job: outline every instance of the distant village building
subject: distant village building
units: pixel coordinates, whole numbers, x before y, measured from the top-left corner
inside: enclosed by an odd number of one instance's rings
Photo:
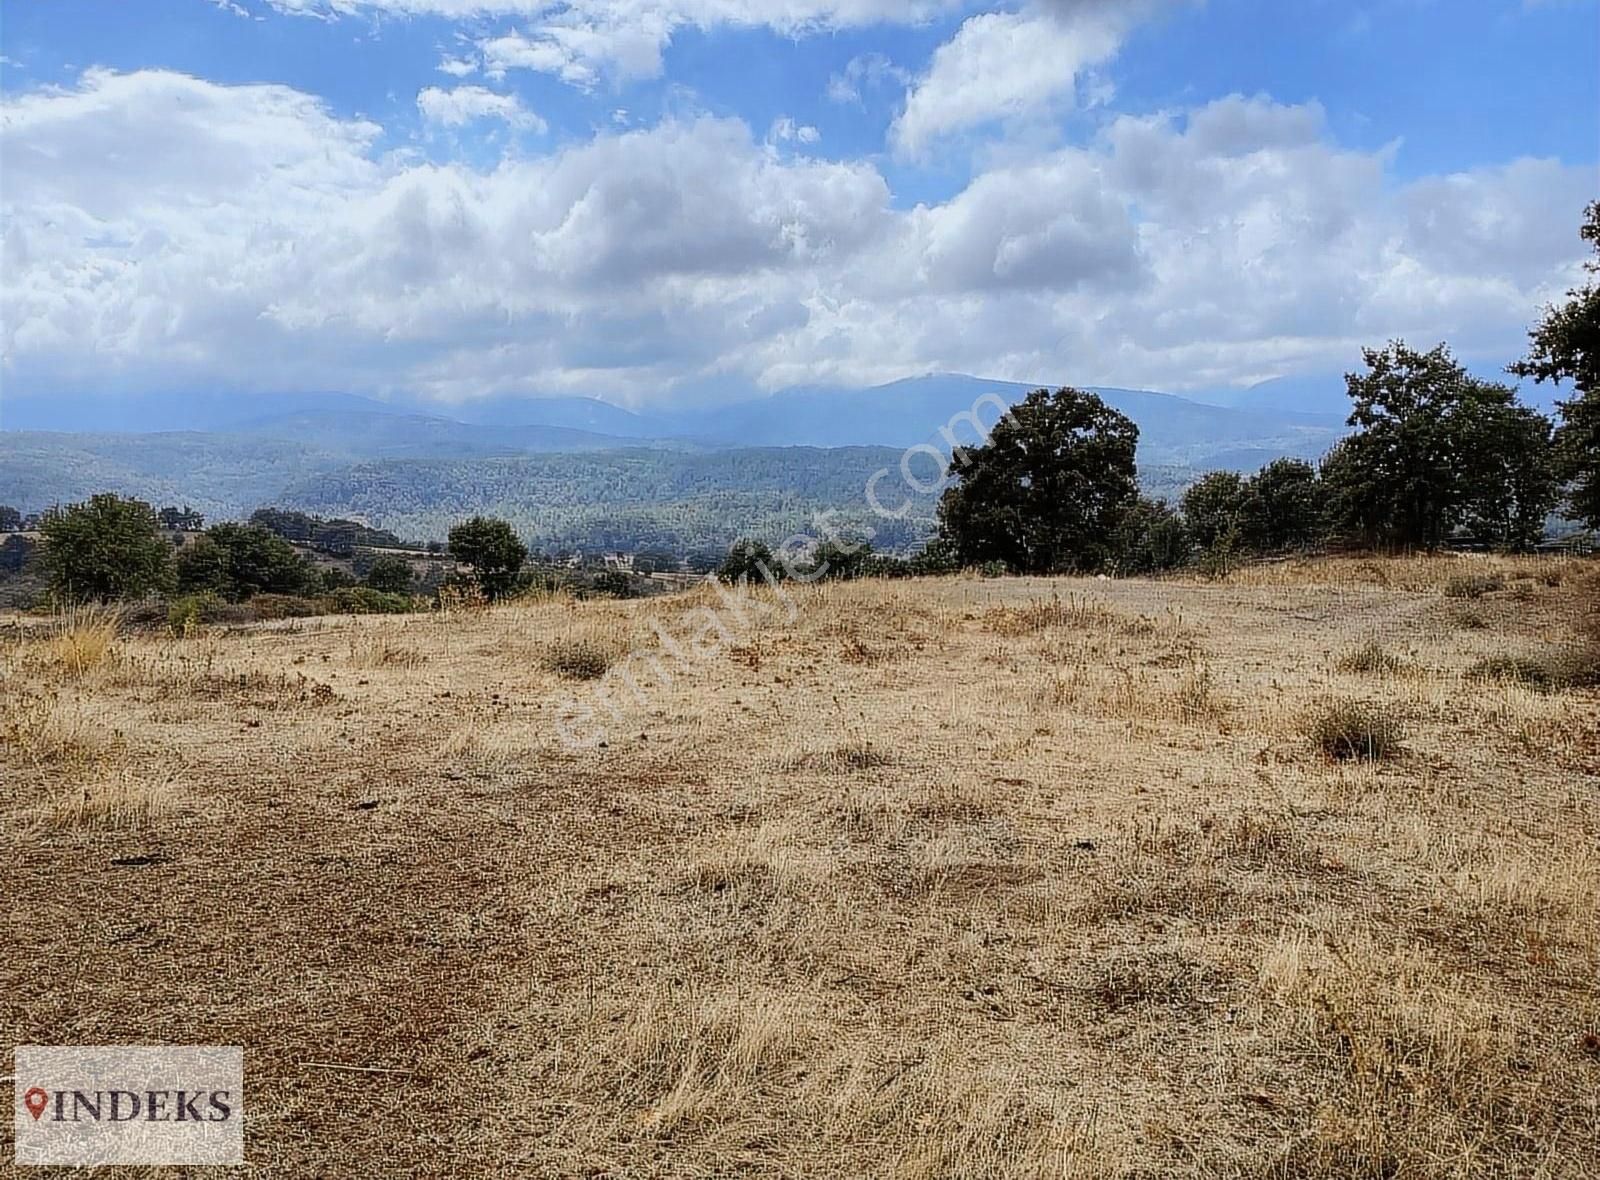
[[[181,509],[170,506],[159,509],[158,517],[161,527],[170,531],[191,532],[199,532],[204,530],[204,515],[191,509],[186,505]]]
[[[607,568],[627,572],[632,572],[634,568],[634,554],[614,552],[604,555],[604,563]]]

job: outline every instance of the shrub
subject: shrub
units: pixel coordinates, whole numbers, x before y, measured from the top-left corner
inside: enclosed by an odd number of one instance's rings
[[[351,587],[335,591],[321,600],[329,613],[350,614],[399,614],[412,612],[416,606],[415,600],[407,595],[381,592],[367,587]]]
[[[111,494],[97,494],[85,502],[47,511],[40,529],[44,538],[43,562],[57,600],[67,602],[94,600],[102,602],[136,599],[170,585],[171,549],[159,535],[155,513],[148,503]]]
[[[316,600],[300,596],[264,593],[253,596],[248,603],[248,610],[255,619],[265,621],[289,618],[309,617],[322,613],[321,604]]]
[[[763,542],[741,539],[732,546],[717,571],[717,577],[725,583],[755,585],[780,581],[786,576],[787,570]]]
[[[1600,686],[1600,653],[1591,648],[1571,647],[1537,657],[1502,654],[1481,659],[1468,668],[1465,674],[1468,679],[1517,683],[1545,691],[1551,691]]]
[[[180,636],[187,635],[200,625],[218,621],[224,604],[219,596],[211,591],[181,596],[172,600],[168,607],[167,616],[168,624],[174,633]]]
[[[565,679],[592,680],[602,677],[616,660],[618,654],[614,648],[595,638],[579,636],[556,640],[547,646],[541,654],[540,663],[543,668]]]
[[[602,596],[623,599],[635,598],[641,596],[641,589],[632,575],[620,570],[604,570],[594,576],[592,586],[595,593]]]
[[[410,563],[400,557],[390,554],[380,554],[373,561],[365,576],[365,584],[372,589],[388,593],[404,593],[411,587],[413,572]]]
[[[1343,672],[1376,675],[1390,675],[1402,670],[1403,660],[1384,649],[1375,639],[1370,639],[1363,644],[1339,657],[1336,667]]]
[[[58,617],[49,642],[49,649],[55,663],[72,676],[82,677],[91,670],[115,659],[115,642],[121,618],[117,610],[89,605],[69,608]]]
[[[1385,713],[1381,705],[1353,700],[1343,700],[1326,703],[1310,720],[1309,734],[1314,744],[1329,758],[1342,761],[1381,761],[1398,756],[1402,752],[1403,729],[1397,721]]]
[[[1443,591],[1445,597],[1455,599],[1478,599],[1489,593],[1499,592],[1505,588],[1505,578],[1499,574],[1469,574],[1454,576],[1446,582]]]

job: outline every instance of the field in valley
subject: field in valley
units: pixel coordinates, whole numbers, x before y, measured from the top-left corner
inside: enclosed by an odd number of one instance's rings
[[[6,895],[0,1034],[7,1043],[202,1043],[246,1046],[248,1172],[268,1176],[1575,1177],[1600,1173],[1600,696],[1574,645],[1600,592],[1593,563],[1464,558],[1293,563],[1243,570],[1225,582],[968,579],[831,584],[729,601],[709,588],[646,602],[547,601],[433,615],[310,620],[174,638],[15,625],[0,643],[0,873]],[[1380,761],[1331,757],[1313,734],[1342,710],[1396,726]]]

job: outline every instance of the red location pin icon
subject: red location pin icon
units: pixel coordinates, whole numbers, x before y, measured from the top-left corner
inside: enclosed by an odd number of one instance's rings
[[[24,1104],[35,1121],[39,1119],[47,1106],[49,1099],[48,1092],[38,1087],[32,1087],[24,1093]]]

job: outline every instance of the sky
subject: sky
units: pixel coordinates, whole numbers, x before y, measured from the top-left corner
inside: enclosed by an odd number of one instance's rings
[[[866,386],[928,371],[1016,380],[1196,392],[1354,367],[1364,345],[1447,341],[1473,365],[1497,368],[1517,356],[1539,308],[1580,278],[1582,206],[1600,196],[1600,0],[149,0],[11,0],[0,8],[0,395],[191,391],[407,393],[449,402],[499,394],[586,394],[641,408],[730,398],[797,385]]]

